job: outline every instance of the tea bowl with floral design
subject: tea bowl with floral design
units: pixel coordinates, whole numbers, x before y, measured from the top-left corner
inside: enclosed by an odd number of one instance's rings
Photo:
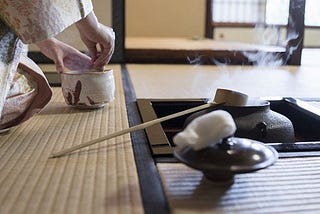
[[[61,74],[61,81],[62,93],[64,97],[65,101],[68,105],[83,109],[91,109],[100,108],[104,106],[108,103],[114,101],[115,86],[115,82],[113,73],[113,69],[105,69],[102,71],[89,70],[85,71],[66,71]]]

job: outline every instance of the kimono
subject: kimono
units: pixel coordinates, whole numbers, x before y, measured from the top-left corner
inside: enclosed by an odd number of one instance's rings
[[[19,124],[28,119],[46,106],[50,100],[52,95],[51,89],[41,69],[31,60],[26,56],[27,44],[38,42],[47,39],[56,35],[72,24],[87,16],[93,9],[92,4],[90,0],[0,0],[0,131]]]

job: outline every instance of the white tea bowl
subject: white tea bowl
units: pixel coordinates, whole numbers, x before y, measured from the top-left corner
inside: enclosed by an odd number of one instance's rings
[[[98,71],[87,70],[89,71],[67,71],[61,74],[61,83],[62,91],[66,104],[79,108],[89,109],[92,108],[99,108],[104,106],[108,103],[114,101],[115,86],[115,82],[112,68],[108,70]]]

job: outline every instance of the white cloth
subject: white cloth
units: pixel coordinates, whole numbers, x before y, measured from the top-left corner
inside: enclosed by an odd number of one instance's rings
[[[217,110],[200,116],[191,121],[183,131],[174,136],[173,141],[178,146],[189,146],[195,150],[199,150],[215,144],[221,142],[225,138],[233,135],[236,130],[236,126],[234,121],[232,117],[228,112],[221,110]]]

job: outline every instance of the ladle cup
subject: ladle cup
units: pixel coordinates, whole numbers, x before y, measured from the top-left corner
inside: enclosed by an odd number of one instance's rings
[[[218,88],[216,91],[214,99],[212,104],[222,104],[228,106],[245,106],[247,103],[248,99],[248,95],[235,91],[227,89],[224,89]]]
[[[220,88],[216,90],[215,96],[213,101],[203,105],[186,110],[169,115],[150,121],[119,131],[113,133],[93,140],[80,144],[52,154],[50,158],[59,157],[76,150],[98,143],[102,141],[106,140],[134,131],[140,130],[165,121],[178,117],[191,113],[207,108],[214,106],[220,105],[237,106],[242,106],[246,105],[248,98],[249,97],[245,94],[227,89],[220,89]]]

